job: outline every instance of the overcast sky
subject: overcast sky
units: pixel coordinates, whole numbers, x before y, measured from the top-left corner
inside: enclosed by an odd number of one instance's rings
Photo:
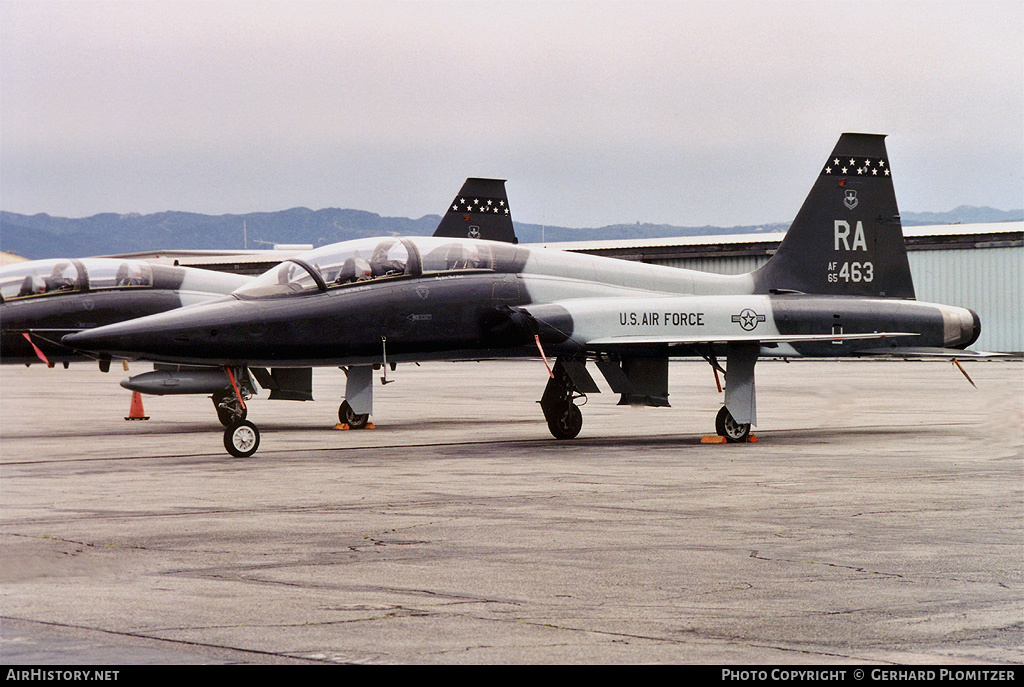
[[[395,217],[441,213],[467,176],[505,177],[514,216],[521,221],[567,226],[597,226],[621,222],[734,225],[791,220],[837,139],[844,130],[885,134],[900,207],[905,211],[945,211],[961,204],[1024,207],[1024,2],[749,1],[604,2],[394,1],[359,2],[95,1],[0,0],[0,210],[65,216],[179,210],[215,214],[281,210],[297,206],[357,208]]]

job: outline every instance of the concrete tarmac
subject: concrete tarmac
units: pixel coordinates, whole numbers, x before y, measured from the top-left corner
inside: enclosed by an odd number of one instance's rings
[[[0,368],[0,661],[11,664],[364,663],[1020,664],[1024,660],[1024,364],[1020,360],[966,363],[977,390],[949,362],[759,361],[757,444],[703,445],[721,401],[709,365],[685,360],[671,364],[670,408],[620,408],[605,386],[584,405],[584,431],[572,442],[551,439],[537,404],[547,373],[538,361],[401,365],[375,393],[375,430],[333,430],[345,378],[339,370],[314,371],[316,403],[250,401],[249,417],[262,431],[261,449],[251,459],[233,459],[223,450],[222,431],[207,397],[143,397],[149,421],[124,421],[130,405],[120,369],[104,375],[89,365],[52,369]]]

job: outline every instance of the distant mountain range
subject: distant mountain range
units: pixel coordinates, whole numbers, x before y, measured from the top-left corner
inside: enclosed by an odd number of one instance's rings
[[[386,235],[431,235],[441,219],[439,215],[427,215],[418,219],[387,217],[359,210],[294,208],[277,212],[214,216],[182,212],[167,212],[143,215],[106,213],[78,219],[0,212],[0,250],[31,259],[55,257],[82,257],[161,250],[227,250],[272,248],[274,244],[310,244],[317,246],[355,238]],[[596,228],[577,229],[515,222],[516,233],[522,243],[661,238],[665,237],[786,231],[788,223],[727,227],[689,227],[647,224],[612,225]],[[1024,220],[1024,210],[1003,211],[986,207],[961,206],[945,213],[902,213],[904,226],[937,224],[982,223]]]

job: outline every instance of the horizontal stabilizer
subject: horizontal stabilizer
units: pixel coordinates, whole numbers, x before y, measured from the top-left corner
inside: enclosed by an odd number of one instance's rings
[[[948,348],[928,347],[890,347],[886,348],[865,349],[853,352],[852,355],[859,356],[906,358],[937,358],[946,359],[950,358],[973,359],[1003,357],[1007,354],[1001,353]]]

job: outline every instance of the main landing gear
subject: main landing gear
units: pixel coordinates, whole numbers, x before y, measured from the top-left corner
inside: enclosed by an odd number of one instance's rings
[[[744,443],[751,439],[751,427],[756,424],[756,401],[754,368],[758,358],[760,347],[757,342],[736,342],[726,346],[727,368],[723,370],[710,350],[703,358],[713,367],[719,391],[724,391],[718,381],[718,373],[723,372],[726,380],[725,389],[725,402],[718,412],[715,423],[717,435],[724,438],[727,443]]]
[[[372,413],[373,385],[373,365],[352,365],[340,368],[346,373],[346,385],[345,398],[340,405],[338,413],[339,423],[353,430],[364,429],[369,426],[369,419]],[[387,383],[385,377],[381,377],[382,383]]]
[[[555,364],[541,400],[540,404],[551,433],[556,439],[574,439],[581,431],[583,420],[582,414],[576,403],[577,399],[587,397],[578,391],[560,359]]]
[[[758,343],[740,342],[726,346],[728,368],[722,368],[710,350],[705,357],[717,374],[722,371],[726,377],[725,387],[719,384],[719,391],[725,391],[725,403],[718,413],[715,423],[716,433],[728,443],[741,443],[757,440],[751,436],[751,429],[756,423],[754,369],[759,353]],[[584,368],[585,361],[571,358],[557,358],[540,403],[551,434],[558,439],[573,439],[581,432],[583,420],[578,401],[586,398],[586,393],[595,393],[600,391]],[[667,358],[655,359],[631,359],[620,362],[599,358],[597,364],[614,392],[621,393],[624,399],[620,403],[655,406],[667,406]]]

